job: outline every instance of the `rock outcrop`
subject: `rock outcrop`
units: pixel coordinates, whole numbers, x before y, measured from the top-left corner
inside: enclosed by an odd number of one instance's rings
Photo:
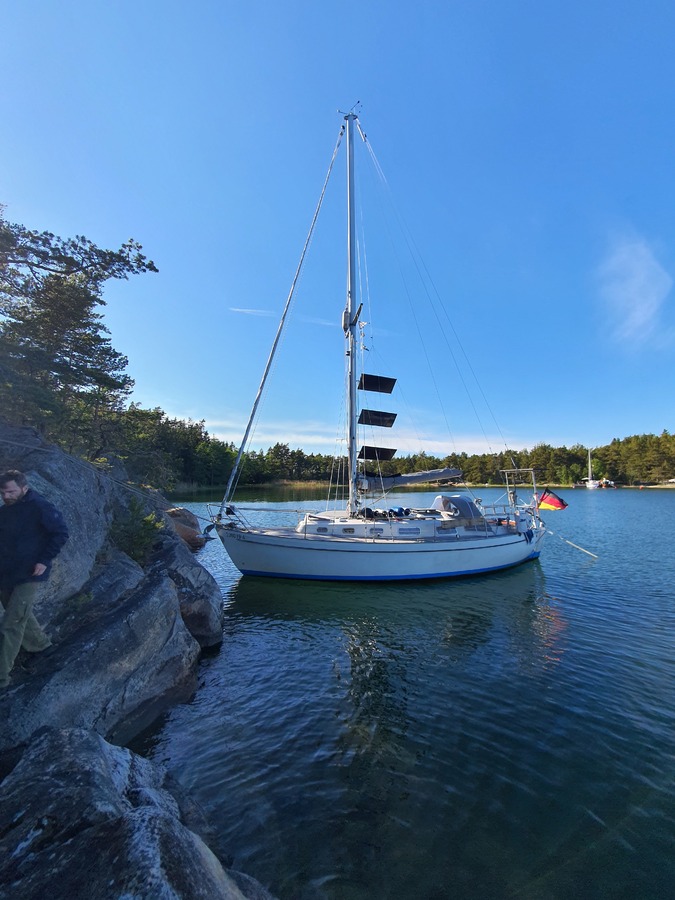
[[[193,556],[183,541],[178,541],[164,533],[158,538],[154,555],[148,568],[149,572],[164,572],[169,576],[176,588],[182,617],[190,633],[199,643],[201,647],[209,647],[222,642],[222,597],[210,573],[204,567],[195,565]],[[218,602],[214,602],[213,587],[216,587]]]
[[[100,611],[94,620],[73,633],[47,654],[35,654],[25,664],[29,670],[13,673],[13,686],[0,696],[0,714],[5,725],[0,731],[0,751],[26,742],[37,729],[45,725],[87,727],[122,744],[148,724],[169,705],[188,696],[195,686],[195,669],[200,650],[199,644],[189,633],[182,620],[176,587],[169,577],[158,575],[139,582],[135,588],[119,597],[113,608]]]
[[[113,744],[124,744],[172,704],[188,698],[196,684],[196,664],[202,648],[216,645],[222,640],[223,608],[221,590],[170,525],[160,496],[126,484],[120,466],[102,471],[45,443],[33,429],[0,425],[0,472],[13,467],[26,473],[31,486],[54,503],[63,514],[71,534],[34,606],[39,620],[56,645],[41,654],[19,654],[9,686],[0,693],[0,894],[38,898],[58,887],[58,895],[95,897],[268,898],[267,892],[251,878],[226,871],[186,819],[187,803],[156,766]]]
[[[223,610],[221,593],[213,577],[202,567],[170,527],[159,528],[164,516],[159,494],[146,494],[116,478],[43,442],[32,429],[0,426],[0,469],[17,468],[25,472],[32,486],[59,507],[71,533],[34,608],[39,621],[58,643],[54,651],[30,657],[28,673],[15,666],[10,687],[0,694],[0,717],[4,717],[8,726],[0,731],[0,750],[29,739],[31,731],[43,725],[91,727],[104,736],[123,740],[176,698],[183,698],[192,685],[200,647],[216,646],[222,639]],[[144,568],[131,558],[144,540],[149,543]],[[125,548],[115,547],[116,536],[122,535]],[[148,523],[142,520],[154,513],[157,518]]]
[[[173,528],[186,544],[190,550],[195,551],[201,549],[205,545],[207,538],[202,532],[199,521],[195,515],[190,511],[181,507],[173,507],[165,511]]]
[[[80,729],[46,729],[36,735],[29,748],[0,784],[0,892],[4,895],[39,900],[46,896],[105,898],[208,898],[212,900],[271,900],[270,895],[252,879],[235,872],[226,872],[203,838],[211,839],[205,820],[163,769],[123,748],[110,745],[94,732]]]

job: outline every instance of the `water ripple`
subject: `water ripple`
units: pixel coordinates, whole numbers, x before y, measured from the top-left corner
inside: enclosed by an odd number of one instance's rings
[[[201,661],[199,690],[190,703],[174,710],[145,746],[150,755],[165,762],[206,808],[236,866],[262,880],[281,900],[351,900],[357,898],[536,898],[665,896],[674,880],[675,801],[672,772],[675,744],[673,557],[666,532],[650,528],[649,539],[635,543],[635,524],[675,523],[675,494],[616,491],[593,497],[594,492],[566,492],[570,506],[554,524],[566,529],[564,537],[599,553],[595,561],[551,536],[544,561],[490,577],[427,585],[321,585],[239,577],[216,542],[207,545],[203,558],[222,586],[227,613],[222,651]]]

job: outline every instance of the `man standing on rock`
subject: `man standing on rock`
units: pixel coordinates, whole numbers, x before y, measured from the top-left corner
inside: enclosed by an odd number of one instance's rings
[[[60,512],[48,501],[29,487],[25,475],[18,470],[10,470],[0,475],[0,495],[4,504],[0,509],[0,593],[4,614],[0,628],[0,688],[8,687],[11,670],[21,647],[32,653],[40,652],[51,646],[51,642],[32,613],[32,609],[40,583],[48,579],[52,562],[68,539],[67,527]]]

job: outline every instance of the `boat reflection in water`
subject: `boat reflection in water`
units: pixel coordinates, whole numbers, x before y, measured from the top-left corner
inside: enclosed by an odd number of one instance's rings
[[[315,583],[242,577],[229,589],[223,658],[208,661],[228,672],[228,714],[210,751],[220,744],[222,759],[210,763],[227,783],[228,815],[234,805],[258,810],[250,833],[242,834],[241,824],[228,835],[227,846],[243,855],[240,864],[285,897],[300,896],[303,889],[330,881],[330,892],[305,895],[339,897],[370,890],[372,896],[397,896],[393,882],[406,883],[412,870],[422,874],[424,854],[440,852],[439,834],[450,839],[459,817],[469,829],[481,828],[471,799],[488,767],[517,744],[519,761],[533,753],[521,744],[522,709],[538,702],[540,690],[532,688],[565,653],[565,621],[555,599],[547,596],[544,574],[538,563],[485,578],[472,578],[440,583],[369,584]],[[249,710],[257,710],[248,752],[256,762],[234,752],[229,730],[239,734],[252,721]],[[283,874],[272,867],[263,849],[271,844],[283,848]]]
[[[237,630],[240,619],[254,618],[268,624],[296,621],[297,625],[339,627],[349,646],[389,644],[399,651],[407,647],[423,649],[419,644],[432,632],[437,643],[452,654],[470,654],[501,632],[517,659],[525,652],[545,664],[563,652],[564,621],[554,599],[546,593],[544,571],[536,561],[531,566],[496,573],[489,581],[476,577],[440,582],[367,583],[361,584],[241,577],[226,593],[228,620],[227,629]]]

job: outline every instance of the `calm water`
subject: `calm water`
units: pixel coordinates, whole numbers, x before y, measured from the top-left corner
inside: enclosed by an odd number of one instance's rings
[[[241,578],[216,540],[200,556],[222,586],[227,613],[222,650],[201,662],[200,688],[191,702],[172,711],[144,750],[171,770],[207,811],[234,866],[256,877],[282,900],[376,898],[658,898],[675,896],[675,599],[675,491],[568,491],[560,491],[570,508],[545,515],[551,530],[542,560],[498,575],[428,585],[350,586]],[[561,541],[561,536],[598,554],[597,561]]]

